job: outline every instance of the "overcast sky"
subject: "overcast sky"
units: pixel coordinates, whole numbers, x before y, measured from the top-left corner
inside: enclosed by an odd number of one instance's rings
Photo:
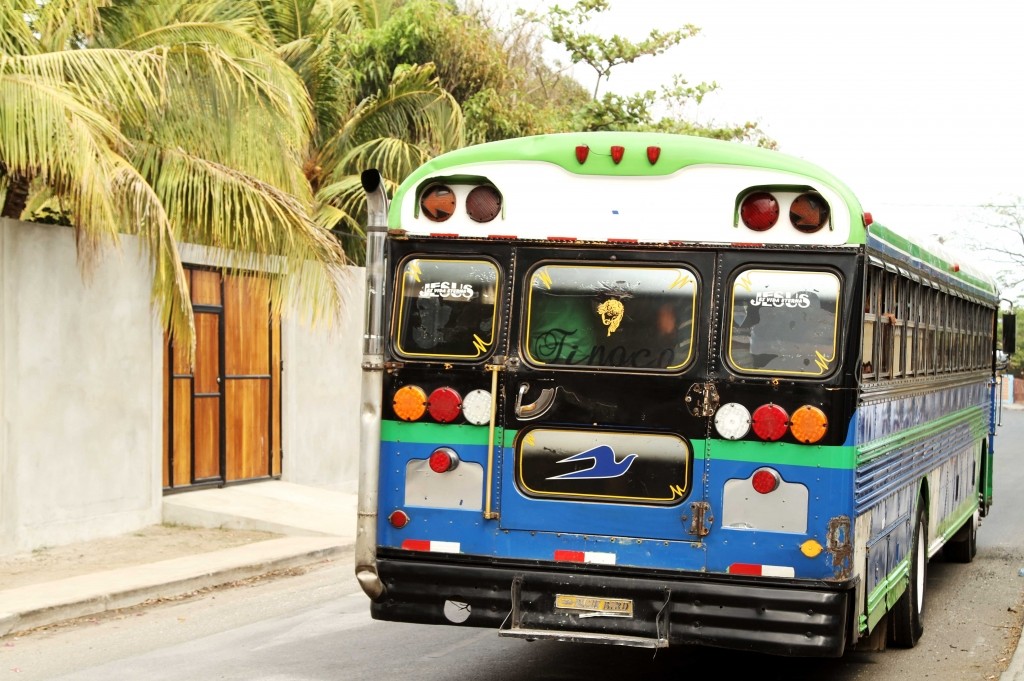
[[[761,0],[611,0],[613,8],[590,27],[604,35],[618,34],[639,41],[654,27],[665,30],[692,23],[703,31],[664,55],[617,67],[606,88],[626,95],[671,83],[672,74],[679,73],[692,83],[716,80],[720,88],[697,109],[697,120],[726,124],[754,120],[786,152],[819,164],[847,183],[878,222],[912,235],[945,235],[985,219],[981,204],[1006,202],[1024,194],[1024,74],[1024,3],[1019,0],[931,0],[783,0],[771,3]],[[590,69],[577,68],[576,77],[591,90],[596,78]],[[517,0],[523,8],[544,8],[548,0]]]

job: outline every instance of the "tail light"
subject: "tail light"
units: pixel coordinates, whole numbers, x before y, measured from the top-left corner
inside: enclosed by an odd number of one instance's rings
[[[790,420],[790,430],[795,439],[806,444],[812,444],[820,441],[827,431],[828,423],[827,418],[822,410],[810,405],[804,405],[795,411]]]
[[[779,203],[773,195],[767,192],[754,192],[745,197],[740,206],[740,216],[744,224],[749,228],[755,231],[766,231],[776,224],[780,212]]]
[[[780,406],[770,403],[758,407],[752,414],[752,426],[755,433],[760,439],[767,441],[778,441],[787,431],[789,419],[787,412]]]
[[[400,419],[406,421],[417,421],[426,413],[427,397],[425,391],[417,385],[406,385],[399,389],[395,394],[393,400],[393,408],[396,416]]]
[[[465,397],[462,403],[462,411],[466,421],[474,425],[486,425],[490,422],[492,406],[492,401],[490,392],[482,389],[477,389],[468,393]]]
[[[466,212],[472,220],[479,223],[484,223],[492,220],[501,212],[502,198],[495,187],[484,185],[472,189],[466,198]]]
[[[751,479],[751,484],[755,491],[762,495],[771,493],[778,489],[781,482],[781,477],[777,471],[769,468],[761,468],[754,473]]]
[[[429,458],[429,465],[432,471],[441,474],[454,470],[458,466],[459,460],[457,453],[449,447],[440,447],[432,452]]]
[[[437,184],[429,187],[424,191],[420,199],[420,207],[424,215],[430,220],[436,222],[444,222],[454,213],[456,204],[456,197],[452,189],[445,185]]]
[[[823,197],[816,193],[806,193],[797,197],[790,206],[790,220],[794,227],[803,233],[815,233],[829,222],[830,210]]]
[[[408,514],[401,510],[395,510],[388,516],[388,520],[391,525],[397,529],[401,529],[407,526],[410,520]]]
[[[426,407],[433,419],[440,423],[449,423],[455,420],[461,412],[462,404],[462,399],[458,392],[449,387],[442,387],[432,391],[428,399]]]

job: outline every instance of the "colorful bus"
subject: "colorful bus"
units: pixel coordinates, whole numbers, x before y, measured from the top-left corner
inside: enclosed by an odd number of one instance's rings
[[[924,247],[873,221],[844,183],[815,165],[780,153],[727,142],[664,134],[599,132],[549,135],[484,144],[441,155],[415,171],[388,199],[378,172],[363,173],[369,208],[358,534],[355,570],[375,619],[492,628],[501,636],[651,647],[694,644],[786,655],[839,656],[856,644],[913,646],[923,632],[927,561],[937,555],[967,563],[975,556],[977,527],[992,503],[995,353],[999,294],[992,278],[941,249]]]

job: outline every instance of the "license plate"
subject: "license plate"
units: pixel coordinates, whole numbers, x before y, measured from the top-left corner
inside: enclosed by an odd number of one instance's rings
[[[593,597],[557,594],[555,600],[555,608],[560,609],[572,610],[609,616],[633,617],[633,601],[629,599]]]

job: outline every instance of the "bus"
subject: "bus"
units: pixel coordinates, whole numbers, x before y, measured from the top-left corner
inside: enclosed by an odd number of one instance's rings
[[[502,637],[639,646],[702,645],[779,655],[836,657],[855,646],[912,647],[923,633],[927,566],[932,557],[967,563],[975,556],[978,526],[992,506],[998,289],[992,278],[940,246],[926,247],[873,220],[841,180],[803,159],[736,143],[669,134],[596,132],[552,134],[483,144],[440,155],[413,172],[389,197],[379,172],[363,172],[368,212],[356,575],[376,620],[493,628]]]

